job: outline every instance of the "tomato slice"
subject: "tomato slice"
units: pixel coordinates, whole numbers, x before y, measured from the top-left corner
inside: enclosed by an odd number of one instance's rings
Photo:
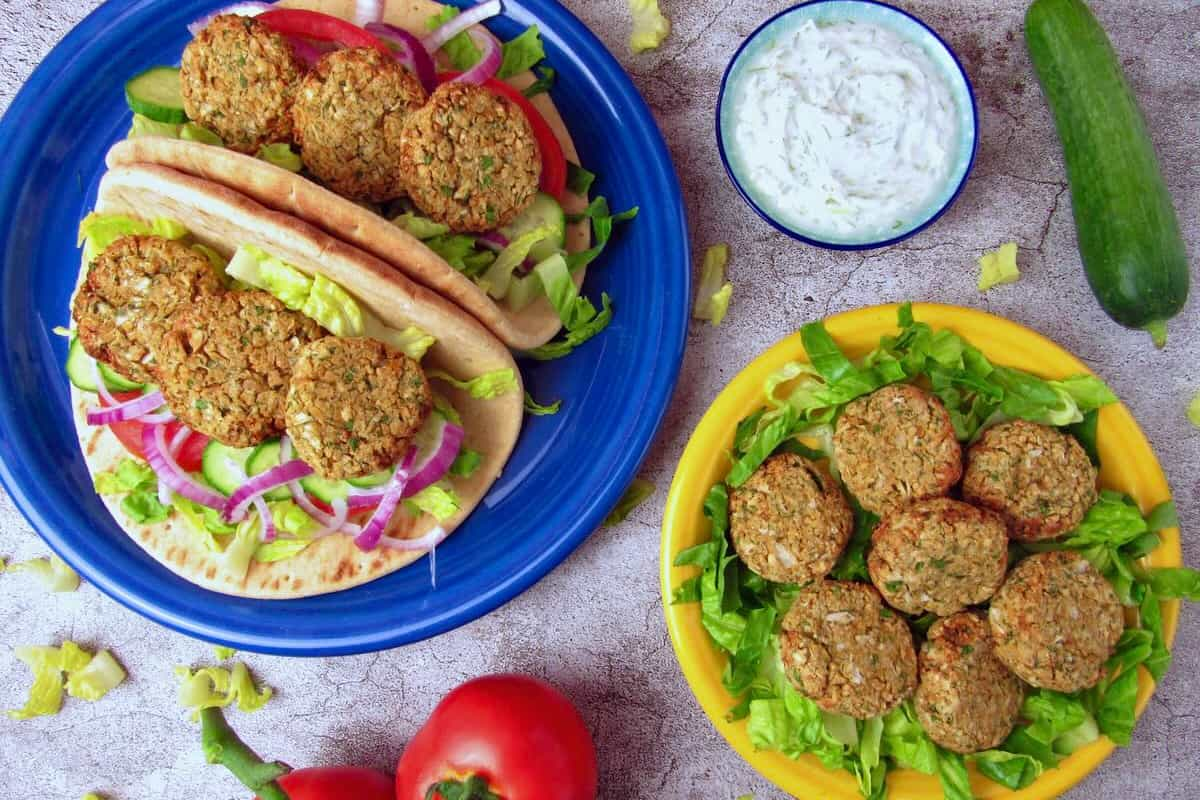
[[[146,425],[136,420],[112,423],[108,427],[129,453],[144,461],[146,457],[142,445],[142,433]],[[194,431],[185,441],[176,459],[180,466],[189,473],[201,471],[203,451],[208,442],[208,437]],[[112,397],[119,402],[124,402],[140,396],[141,392],[115,392]],[[178,422],[170,422],[165,432],[166,439],[170,441],[183,425]],[[101,405],[105,405],[103,398],[99,398]]]
[[[562,203],[566,188],[567,169],[565,156],[561,145],[547,121],[530,101],[518,90],[508,84],[496,79],[488,79],[483,85],[490,90],[512,101],[524,112],[532,127],[541,155],[543,167],[540,182],[540,189]],[[438,75],[439,83],[444,83],[462,74],[459,72],[445,72]]]
[[[300,37],[319,41],[334,42],[349,48],[363,47],[376,49],[392,58],[392,53],[383,42],[370,33],[346,20],[316,11],[297,9],[275,9],[260,14],[255,18],[281,35]]]

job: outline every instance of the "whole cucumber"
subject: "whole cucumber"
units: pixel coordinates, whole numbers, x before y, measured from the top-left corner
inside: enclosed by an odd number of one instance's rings
[[[1146,124],[1105,31],[1082,0],[1035,0],[1025,15],[1025,38],[1030,56],[1054,117],[1064,153],[1080,252],[1092,290],[1108,315],[1124,326],[1148,330],[1160,348],[1166,341],[1166,321],[1181,311],[1189,290],[1189,267],[1176,213],[1162,176]]]

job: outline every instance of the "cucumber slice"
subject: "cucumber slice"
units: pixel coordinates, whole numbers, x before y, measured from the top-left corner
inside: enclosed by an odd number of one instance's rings
[[[253,449],[246,462],[246,472],[248,476],[254,476],[280,464],[280,443],[278,439],[272,439],[263,442]],[[291,499],[291,492],[285,487],[279,487],[268,492],[263,496],[269,501],[279,501]]]
[[[77,338],[72,338],[69,347],[65,370],[70,382],[82,391],[97,392],[92,368],[93,360],[84,350]],[[106,365],[99,364],[99,372],[107,388],[112,391],[133,391],[143,389],[144,385],[130,381],[117,374]]]
[[[215,440],[210,440],[202,453],[202,474],[206,481],[215,489],[228,497],[246,481],[246,464],[255,448],[234,448],[226,446]]]
[[[301,480],[301,485],[307,493],[328,504],[332,504],[336,500],[346,500],[351,486],[347,481],[332,481],[313,475]]]
[[[510,224],[498,231],[511,241],[523,234],[543,226],[550,226],[555,230],[556,234],[540,242],[530,250],[529,259],[534,262],[539,262],[555,254],[563,249],[565,240],[566,217],[562,208],[552,196],[544,193],[538,193],[530,206]]]
[[[347,483],[353,486],[361,488],[373,488],[381,486],[388,483],[394,474],[394,470],[389,470],[380,471],[366,476],[347,479]]]
[[[127,102],[132,111],[157,122],[173,124],[181,124],[187,122],[188,118],[184,108],[181,88],[180,69],[173,67],[161,66],[151,68],[140,73],[125,83],[125,93]]]

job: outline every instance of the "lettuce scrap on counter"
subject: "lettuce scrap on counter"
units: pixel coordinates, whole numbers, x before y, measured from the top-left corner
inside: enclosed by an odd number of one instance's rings
[[[960,441],[969,442],[986,426],[1015,417],[1068,429],[1095,459],[1098,409],[1117,400],[1103,382],[1089,375],[1054,381],[993,364],[959,335],[915,321],[909,304],[899,310],[899,335],[883,337],[876,349],[857,362],[846,358],[820,322],[804,326],[801,338],[810,361],[792,361],[765,381],[763,408],[737,424],[726,480],[712,487],[703,505],[711,537],[677,554],[674,565],[699,567],[700,573],[675,587],[671,603],[699,603],[703,628],[728,659],[721,681],[732,697],[728,720],[744,720],[753,745],[795,757],[812,753],[828,768],[843,768],[855,775],[863,798],[884,798],[887,770],[894,766],[938,776],[946,800],[971,800],[966,764],[971,761],[984,776],[1012,790],[1023,788],[1075,750],[1104,734],[1120,746],[1128,743],[1134,725],[1138,667],[1159,681],[1171,661],[1164,634],[1160,602],[1174,598],[1200,599],[1200,571],[1184,568],[1150,568],[1141,560],[1159,546],[1162,531],[1179,526],[1172,503],[1165,503],[1145,515],[1127,495],[1105,490],[1077,528],[1059,541],[1013,545],[1020,554],[1049,549],[1078,550],[1108,579],[1137,623],[1127,627],[1108,665],[1108,676],[1093,688],[1070,695],[1038,688],[1026,696],[1021,721],[999,748],[963,757],[935,745],[923,731],[909,701],[881,717],[862,721],[821,710],[785,679],[776,645],[779,626],[801,587],[769,582],[749,570],[736,555],[729,540],[729,489],[742,485],[768,456],[783,449],[814,458],[831,458],[833,423],[843,405],[890,383],[919,380],[944,401]],[[841,580],[868,580],[865,554],[877,517],[855,506],[856,530],[831,576]],[[908,620],[920,637],[934,619],[928,615]]]
[[[630,47],[635,54],[655,49],[660,46],[670,32],[671,27],[670,22],[663,14],[658,0],[628,0],[633,22],[630,40]]]
[[[64,689],[72,697],[95,702],[125,680],[126,672],[106,649],[92,655],[71,641],[64,641],[59,647],[25,646],[14,648],[14,655],[29,667],[34,676],[25,706],[21,709],[7,711],[9,719],[23,720],[38,716],[57,714],[62,706]]]

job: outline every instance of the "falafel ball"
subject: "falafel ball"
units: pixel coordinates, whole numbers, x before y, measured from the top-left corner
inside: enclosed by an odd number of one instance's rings
[[[794,686],[823,709],[864,719],[884,714],[912,695],[917,683],[917,660],[911,632],[899,615],[885,607],[875,589],[864,583],[822,580],[802,589],[782,623],[780,646],[784,672]]]
[[[1019,718],[1024,695],[1023,685],[995,655],[991,631],[985,618],[979,612],[962,612],[933,623],[920,652],[920,681],[916,691],[914,704],[917,717],[925,731],[935,743],[949,750],[960,753],[972,753],[996,747],[1008,736]]]
[[[1016,675],[1033,686],[1069,693],[1094,686],[1106,673],[1105,663],[1112,654],[1124,629],[1123,611],[1114,589],[1084,557],[1072,551],[1051,551],[1029,556],[1015,566],[991,602],[989,618],[998,657]]]
[[[155,352],[161,389],[173,413],[189,426],[231,447],[249,447],[284,431],[286,398],[296,359],[304,346],[324,335],[316,322],[290,309],[272,295],[261,291],[244,291],[200,298],[193,306],[177,315],[173,329],[162,337]]]
[[[1075,528],[1097,499],[1097,470],[1078,441],[1072,436],[1054,428],[1023,420],[1015,420],[988,428],[969,450],[962,494],[969,501],[995,511],[1004,517],[1013,538],[1026,541],[1054,538]]]
[[[865,509],[880,515],[893,511],[910,502],[946,495],[962,476],[962,453],[950,416],[938,398],[911,384],[892,384],[847,404],[837,422],[834,437],[834,450],[842,479],[851,493]]]
[[[313,175],[336,193],[355,200],[382,202],[398,197],[405,191],[400,174],[401,130],[408,115],[423,105],[427,98],[420,81],[396,60],[370,48],[334,50],[324,55],[303,81],[292,110],[296,138],[304,165]]]
[[[927,612],[946,617],[968,606],[984,602],[991,597],[1004,581],[1007,564],[1008,539],[1004,522],[998,515],[949,498],[935,498],[916,502],[886,516],[875,529],[867,564],[871,580],[890,605],[908,614],[918,615]]]
[[[483,87],[460,83],[444,83],[433,92],[426,106],[408,116],[404,126],[400,156],[402,177],[411,200],[424,214],[458,232],[485,232],[507,225],[531,203],[537,191],[542,167],[540,152],[531,124],[521,109],[510,100]]]
[[[286,38],[252,17],[224,14],[216,17],[185,47],[181,61],[181,78],[184,109],[190,119],[216,133],[227,148],[254,155],[266,144],[291,141],[292,135],[291,109],[306,69]]]
[[[207,259],[181,242],[150,235],[121,237],[107,247],[91,265],[73,303],[73,314],[80,343],[87,353],[129,380],[145,383],[155,381],[153,351],[160,338],[170,329],[177,313],[193,304],[201,296],[219,293],[224,289],[216,273]]]
[[[286,408],[287,429],[301,458],[326,479],[339,480],[362,476],[395,465],[404,455],[432,408],[432,395],[427,379],[416,361],[376,340],[365,338],[341,338],[329,336],[302,347],[293,370]]]
[[[853,516],[840,487],[825,465],[792,453],[781,453],[768,458],[743,485],[732,490],[730,498],[731,522],[730,531],[735,550],[750,569],[768,581],[803,584],[829,574],[850,537],[854,526]]]

